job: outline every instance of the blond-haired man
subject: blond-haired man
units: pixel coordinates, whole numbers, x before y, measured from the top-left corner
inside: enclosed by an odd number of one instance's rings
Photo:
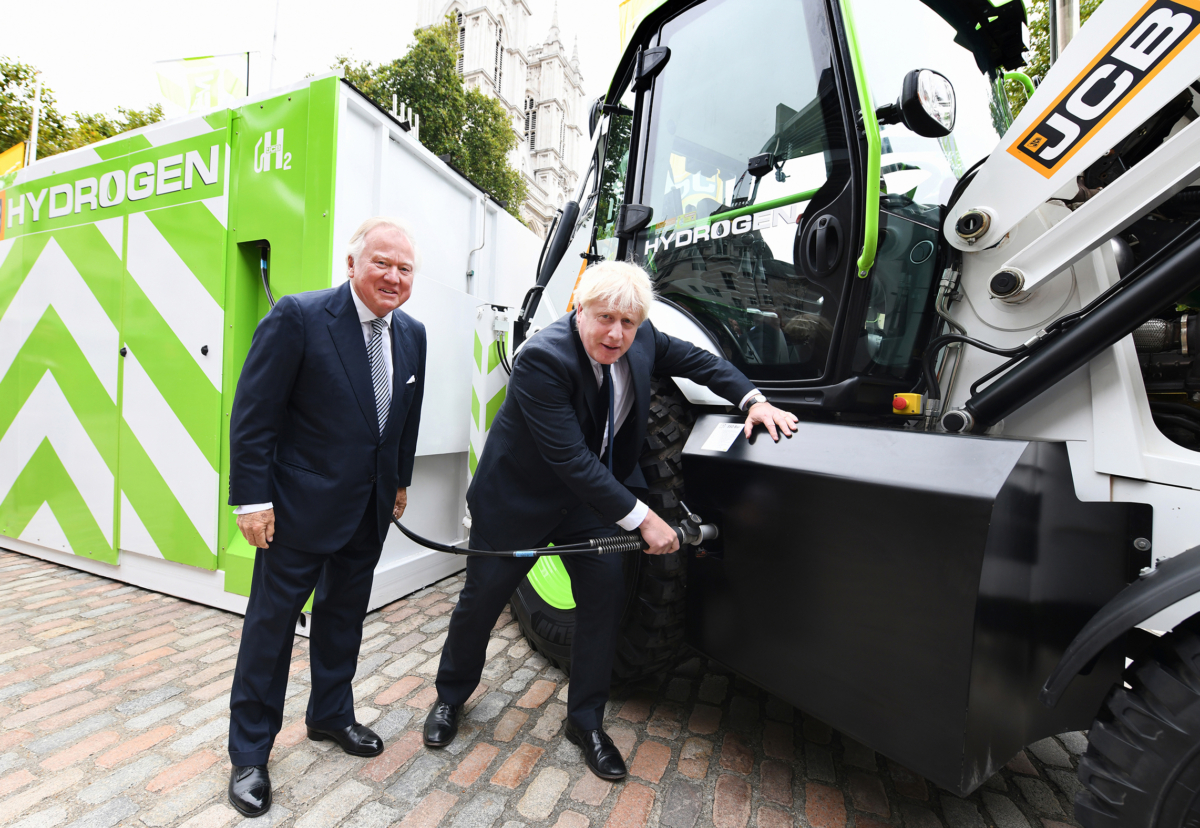
[[[271,790],[266,761],[281,725],[295,624],[307,598],[315,592],[310,652],[311,687],[306,719],[310,740],[333,740],[352,756],[375,756],[384,750],[381,738],[356,721],[352,685],[373,576],[391,516],[403,514],[413,469],[425,378],[426,335],[423,325],[399,309],[410,296],[419,258],[411,230],[401,220],[379,217],[365,221],[349,240],[346,262],[348,281],[335,288],[284,296],[258,325],[236,389],[230,428],[229,504],[237,506],[239,530],[256,551],[251,588],[230,698],[229,756],[233,765],[228,792],[231,803],[244,815],[258,818],[271,808]]]
[[[793,430],[796,418],[769,405],[746,378],[724,359],[656,330],[647,318],[654,295],[646,273],[632,264],[607,261],[588,270],[575,291],[576,309],[531,338],[517,356],[505,399],[495,419],[467,496],[472,516],[472,548],[517,549],[567,543],[626,530],[639,530],[653,555],[666,554],[679,548],[675,532],[631,491],[645,488],[638,461],[649,415],[651,374],[688,377],[749,412],[745,430],[764,423],[774,439]],[[564,555],[577,609],[572,654],[566,737],[582,748],[587,766],[599,777],[615,781],[627,775],[623,759],[601,726],[625,595],[620,555]],[[445,747],[456,736],[460,709],[480,681],[490,631],[508,599],[535,561],[531,558],[471,557],[467,564],[467,581],[451,619],[436,682],[438,698],[425,723],[424,740],[429,747]]]

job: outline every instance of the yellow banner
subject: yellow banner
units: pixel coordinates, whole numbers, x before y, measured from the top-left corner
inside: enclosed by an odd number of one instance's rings
[[[23,168],[26,151],[26,142],[21,142],[0,153],[0,179],[7,175]]]

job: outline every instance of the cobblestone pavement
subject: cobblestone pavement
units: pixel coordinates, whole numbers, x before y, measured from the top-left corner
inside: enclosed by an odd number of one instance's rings
[[[297,826],[500,828],[663,825],[669,828],[813,826],[817,828],[1063,828],[1070,816],[1081,734],[1069,734],[1034,745],[970,797],[960,799],[699,658],[684,660],[667,678],[615,693],[605,726],[630,761],[630,779],[614,786],[587,773],[578,750],[561,736],[567,679],[525,644],[510,616],[501,617],[489,647],[484,687],[473,697],[457,740],[444,752],[423,749],[419,731],[435,693],[432,680],[462,576],[450,578],[368,615],[355,690],[358,717],[387,739],[386,753],[369,760],[348,757],[328,742],[307,742],[303,723],[308,678],[307,639],[297,638],[284,722],[270,764],[276,802],[266,818],[245,821],[226,803],[228,700],[242,617],[0,550],[0,823],[14,828],[140,826]]]

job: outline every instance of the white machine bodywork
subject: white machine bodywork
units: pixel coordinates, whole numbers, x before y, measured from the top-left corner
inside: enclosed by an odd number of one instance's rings
[[[1006,349],[1018,346],[1055,319],[1088,304],[1119,279],[1115,256],[1107,240],[1184,187],[1200,183],[1200,128],[1194,124],[1178,129],[1160,148],[1073,211],[1060,199],[1076,197],[1078,175],[1200,76],[1200,45],[1193,39],[1115,115],[1096,130],[1052,177],[1045,177],[1007,151],[1111,44],[1145,7],[1135,0],[1110,0],[1097,11],[1065,51],[950,213],[942,230],[949,243],[963,252],[959,297],[950,314],[969,336]],[[1067,442],[1076,492],[1081,501],[1138,501],[1154,506],[1153,564],[1200,544],[1200,455],[1167,439],[1154,424],[1132,337],[1127,337],[990,429],[991,435]],[[968,346],[946,357],[942,385],[957,371],[942,411],[961,407],[971,397],[970,384],[1003,362],[1002,358]],[[954,231],[957,218],[970,208],[988,212],[992,227],[972,246]],[[1140,626],[1162,632],[1200,610],[1200,595],[1160,612]],[[991,277],[1000,270],[1018,270],[1025,279],[1021,292],[1006,301],[991,295]]]

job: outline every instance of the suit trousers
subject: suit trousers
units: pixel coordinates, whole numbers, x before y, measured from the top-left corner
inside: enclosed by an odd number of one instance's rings
[[[588,731],[601,728],[610,685],[613,661],[625,599],[623,555],[588,553],[565,555],[561,559],[570,577],[576,608],[568,699],[568,717],[575,726]],[[466,582],[452,615],[436,680],[439,699],[450,704],[464,705],[480,681],[491,631],[513,592],[535,563],[537,558],[468,557]],[[622,530],[614,524],[605,524],[588,509],[582,520],[571,520],[538,546],[554,543],[559,545],[616,534]],[[494,549],[474,528],[469,542],[472,548]]]
[[[322,729],[337,730],[356,723],[351,682],[357,667],[363,624],[371,591],[374,570],[381,554],[374,492],[361,521],[347,545],[331,554],[314,554],[275,543],[256,552],[251,590],[234,676],[230,702],[229,756],[234,766],[265,765],[281,725],[296,622],[309,595],[314,595],[310,644],[311,685],[306,723]]]

